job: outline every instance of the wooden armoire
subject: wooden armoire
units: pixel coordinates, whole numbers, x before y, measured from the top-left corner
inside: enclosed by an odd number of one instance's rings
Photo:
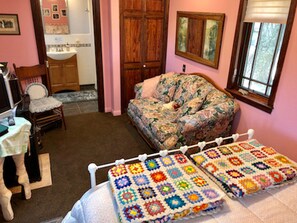
[[[134,85],[146,79],[159,75],[165,71],[167,40],[169,0],[120,0],[120,23],[121,67],[121,102],[122,112],[125,112],[129,102],[129,100],[135,97],[134,90]]]

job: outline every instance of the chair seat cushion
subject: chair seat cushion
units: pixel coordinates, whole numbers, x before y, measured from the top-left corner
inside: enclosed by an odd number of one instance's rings
[[[62,102],[56,99],[51,96],[50,97],[46,97],[30,101],[29,110],[32,113],[38,113],[54,109],[60,107],[62,104]]]
[[[41,83],[30,83],[26,88],[25,93],[29,95],[31,100],[35,100],[49,96],[48,95],[48,91],[46,87]]]

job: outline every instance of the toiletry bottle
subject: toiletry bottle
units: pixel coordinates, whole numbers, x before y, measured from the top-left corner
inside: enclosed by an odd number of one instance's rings
[[[66,51],[70,51],[70,46],[67,41],[66,47]]]

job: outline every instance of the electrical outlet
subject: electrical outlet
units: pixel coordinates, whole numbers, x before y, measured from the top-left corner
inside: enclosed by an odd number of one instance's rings
[[[183,64],[182,69],[183,72],[187,71],[186,70],[186,66],[187,65]]]

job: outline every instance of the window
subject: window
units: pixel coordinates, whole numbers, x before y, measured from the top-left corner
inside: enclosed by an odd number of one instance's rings
[[[273,108],[273,105],[284,59],[288,43],[294,17],[297,0],[242,0],[240,6],[239,15],[239,19],[237,23],[237,27],[230,68],[227,90],[233,94],[236,98],[265,111],[271,113]]]

